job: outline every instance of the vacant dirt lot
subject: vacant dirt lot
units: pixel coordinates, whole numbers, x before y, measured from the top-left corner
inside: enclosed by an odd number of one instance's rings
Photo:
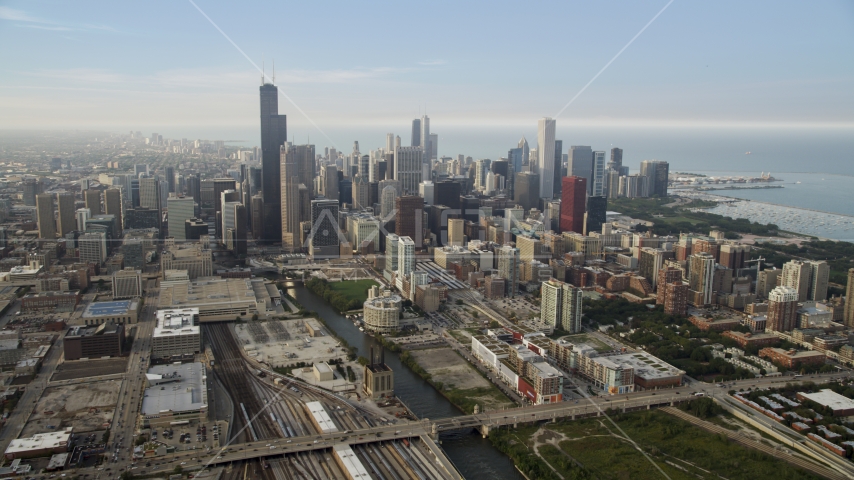
[[[481,376],[478,372],[456,353],[449,348],[436,348],[414,351],[410,354],[417,360],[418,364],[430,373],[434,380],[442,383],[449,388],[468,389],[487,387],[491,384]]]
[[[64,362],[57,367],[56,371],[50,380],[54,381],[67,380],[123,373],[127,370],[128,358],[126,357],[117,358]]]
[[[110,421],[117,404],[120,385],[120,381],[105,381],[101,382],[90,382],[64,386],[48,388],[34,407],[34,412],[23,431],[21,436],[29,436],[35,433],[41,433],[49,431],[48,425],[53,425],[56,429],[72,426],[77,433],[99,430],[103,430],[103,424]]]

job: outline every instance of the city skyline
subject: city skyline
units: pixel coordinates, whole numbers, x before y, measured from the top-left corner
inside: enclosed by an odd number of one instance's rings
[[[383,126],[401,124],[400,131],[413,119],[429,113],[443,126],[523,126],[557,113],[617,52],[627,48],[558,119],[558,125],[724,127],[751,126],[851,128],[850,64],[836,60],[852,49],[851,7],[841,1],[802,13],[794,3],[690,5],[674,1],[634,41],[630,41],[667,3],[622,6],[619,12],[606,6],[548,5],[554,15],[589,19],[570,34],[546,32],[546,39],[479,37],[493,25],[519,13],[513,4],[500,4],[487,13],[462,5],[457,16],[443,16],[441,7],[415,21],[421,26],[456,34],[431,36],[429,52],[413,57],[400,45],[386,45],[384,35],[367,33],[346,46],[334,41],[336,34],[315,36],[297,49],[287,47],[306,35],[306,25],[260,37],[244,26],[271,22],[280,7],[243,7],[239,11],[217,4],[189,3],[135,12],[130,23],[123,6],[104,8],[11,2],[0,8],[0,39],[23,47],[0,53],[6,69],[0,105],[10,114],[0,128],[83,128],[158,125],[242,128],[257,122],[252,100],[261,75],[200,12],[204,12],[252,61],[272,77],[274,61],[278,58],[277,81],[299,108],[281,98],[290,123],[304,135],[321,136],[310,121],[323,128],[351,124]],[[377,18],[391,22],[406,16],[407,9],[341,5],[320,12],[310,5],[289,6],[289,14],[354,22]],[[525,75],[537,64],[554,65],[550,75]],[[787,32],[809,28],[811,41],[805,45]],[[493,74],[522,57],[522,65],[500,76]],[[159,54],[168,44],[170,56]]]

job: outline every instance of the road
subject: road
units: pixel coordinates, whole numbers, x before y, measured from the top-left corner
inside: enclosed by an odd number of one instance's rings
[[[145,383],[145,375],[150,358],[152,336],[156,321],[155,314],[159,291],[156,285],[156,280],[148,280],[144,296],[145,303],[138,319],[134,341],[129,355],[128,368],[119,393],[119,402],[112,422],[110,442],[106,451],[114,454],[110,459],[116,459],[110,463],[121,469],[130,468],[132,457],[132,452],[141,405],[141,398]]]

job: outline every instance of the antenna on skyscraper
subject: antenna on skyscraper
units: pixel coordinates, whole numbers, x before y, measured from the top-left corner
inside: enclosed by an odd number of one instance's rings
[[[272,76],[272,83],[275,84],[275,63],[273,59],[272,64],[272,71],[273,69]]]
[[[263,60],[262,63],[262,87],[265,83],[265,64]]]

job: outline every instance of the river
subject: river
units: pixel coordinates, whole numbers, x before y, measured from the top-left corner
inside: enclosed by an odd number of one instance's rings
[[[519,480],[523,478],[514,467],[512,460],[493,447],[490,442],[479,435],[474,433],[466,435],[462,434],[442,438],[442,446],[446,453],[466,479],[508,479]],[[387,351],[385,355],[385,363],[394,370],[395,394],[420,418],[444,418],[463,414],[425,381],[400,362],[398,354]],[[376,340],[360,331],[353,323],[337,313],[320,298],[303,287],[288,284],[287,293],[298,300],[307,310],[317,312],[337,336],[345,340],[349,345],[358,349],[359,355],[369,357],[370,347],[374,346],[376,352],[380,345]]]

